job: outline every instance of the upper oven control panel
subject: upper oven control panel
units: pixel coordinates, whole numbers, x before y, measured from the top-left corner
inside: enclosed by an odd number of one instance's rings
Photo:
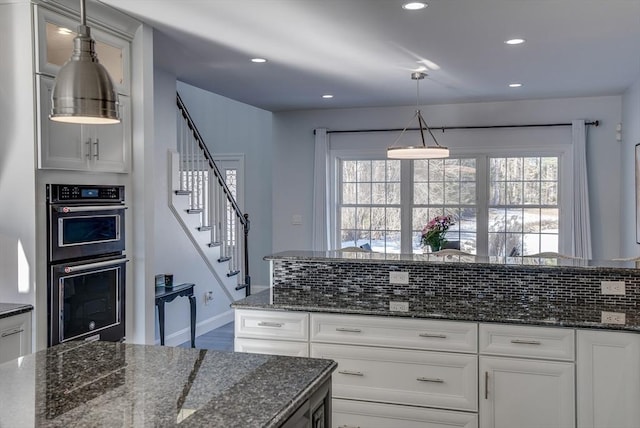
[[[124,186],[98,185],[70,185],[52,184],[47,186],[47,198],[49,203],[67,203],[71,202],[80,203],[122,203],[124,200]]]

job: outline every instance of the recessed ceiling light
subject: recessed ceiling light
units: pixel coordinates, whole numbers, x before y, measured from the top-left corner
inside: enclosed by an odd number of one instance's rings
[[[403,9],[412,11],[415,10],[419,10],[423,9],[427,7],[427,4],[422,2],[412,2],[408,3],[402,5]]]
[[[522,83],[510,83],[508,86],[511,88],[518,88],[523,86]]]
[[[69,29],[64,27],[60,27],[57,31],[59,34],[63,35],[67,35],[74,34],[72,33],[74,32]]]
[[[513,38],[515,39],[510,39],[505,41],[504,43],[510,45],[517,45],[522,44],[526,41],[524,39],[518,38]]]
[[[262,58],[252,58],[251,61],[255,63],[266,63],[267,61],[266,59]]]
[[[323,97],[322,98],[326,99],[330,99],[334,97],[333,95],[329,94],[325,94],[321,96]]]

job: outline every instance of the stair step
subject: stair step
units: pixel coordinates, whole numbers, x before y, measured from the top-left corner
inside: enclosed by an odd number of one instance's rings
[[[198,208],[199,209],[188,209],[185,211],[189,214],[198,214],[202,213],[203,210]]]
[[[190,195],[192,192],[188,190],[176,190],[173,192],[177,195]]]
[[[234,288],[236,289],[234,290],[240,290],[245,289],[249,286],[246,284],[240,284]]]
[[[226,274],[227,277],[230,277],[238,275],[241,272],[238,270],[234,271],[231,271]]]
[[[219,242],[211,242],[206,245],[211,248],[213,247],[217,247],[221,246],[221,243]]]
[[[201,226],[196,229],[199,231],[208,231],[212,230],[213,227],[211,226]]]
[[[221,257],[216,260],[220,263],[221,263],[231,260],[231,257]]]

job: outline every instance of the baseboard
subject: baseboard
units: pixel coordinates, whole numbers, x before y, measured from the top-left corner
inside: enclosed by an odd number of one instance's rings
[[[197,323],[196,326],[196,337],[234,321],[234,310],[232,309]],[[165,346],[177,346],[183,343],[190,341],[190,327],[186,327],[165,337]],[[160,340],[158,337],[155,342],[156,346],[160,344]]]

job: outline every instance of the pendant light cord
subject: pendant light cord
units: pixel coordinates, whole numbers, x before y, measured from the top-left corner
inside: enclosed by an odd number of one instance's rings
[[[86,23],[85,0],[80,0],[80,21],[82,26],[86,26]]]

